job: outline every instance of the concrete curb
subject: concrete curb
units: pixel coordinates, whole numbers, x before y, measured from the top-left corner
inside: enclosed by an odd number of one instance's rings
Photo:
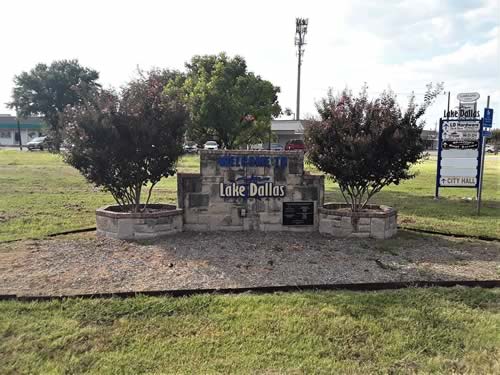
[[[466,238],[474,239],[491,242],[499,242],[500,240],[499,238],[492,237],[488,236],[483,236],[479,235],[477,236],[473,236],[462,234],[455,234],[443,232],[414,228],[403,226],[398,226],[398,229],[416,232],[419,233],[432,234],[439,235],[447,237]]]
[[[467,287],[496,288],[500,287],[500,280],[458,280],[456,281],[423,281],[401,282],[367,283],[333,284],[299,285],[293,285],[256,287],[228,288],[190,289],[166,290],[140,291],[134,292],[96,293],[65,295],[13,295],[15,294],[0,295],[0,301],[4,300],[31,301],[39,301],[62,300],[70,298],[80,298],[84,299],[95,298],[126,298],[135,297],[140,295],[151,296],[161,296],[182,297],[203,294],[234,294],[251,293],[264,294],[282,292],[317,291],[335,290],[368,291],[391,290],[410,288],[449,287],[462,286]]]
[[[461,234],[455,234],[421,229],[402,226],[398,226],[398,230],[404,230],[416,232],[421,233],[439,235],[447,237],[465,238],[476,239],[491,242],[500,242],[500,238],[491,237],[487,236],[472,236]],[[55,237],[64,235],[82,233],[87,232],[96,231],[96,227],[91,227],[89,228],[85,228],[54,233],[49,234],[45,236],[46,237]],[[39,238],[32,238],[16,239],[4,241],[0,241],[0,244],[12,243],[15,242],[29,240],[40,240],[44,238],[43,236]]]

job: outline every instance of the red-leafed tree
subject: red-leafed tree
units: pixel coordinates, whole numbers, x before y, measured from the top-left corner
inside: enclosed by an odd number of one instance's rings
[[[176,72],[154,70],[128,83],[119,93],[111,91],[100,90],[79,105],[67,108],[64,114],[64,118],[68,148],[65,154],[65,161],[80,171],[88,181],[110,192],[122,210],[135,212],[146,209],[153,187],[164,177],[172,176],[175,172],[177,160],[182,153],[182,143],[185,131],[185,123],[188,117],[183,100],[172,90],[167,94],[164,90],[165,85],[176,76]],[[149,185],[149,191],[144,205],[140,204],[142,188]]]
[[[435,86],[428,84],[423,104],[417,106],[414,95],[410,97],[408,107],[403,112],[396,100],[395,94],[388,90],[375,99],[368,99],[366,85],[358,96],[354,96],[348,89],[335,96],[330,89],[328,96],[316,104],[321,119],[311,121],[306,125],[305,136],[308,160],[320,170],[324,172],[339,185],[342,195],[353,211],[358,211],[365,208],[370,199],[383,188],[391,184],[398,184],[403,180],[413,178],[414,174],[410,170],[411,165],[423,157],[424,147],[421,134],[424,125],[421,119],[427,109],[442,90],[442,83]]]

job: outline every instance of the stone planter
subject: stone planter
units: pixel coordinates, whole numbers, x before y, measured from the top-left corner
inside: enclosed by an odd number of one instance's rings
[[[106,206],[96,210],[96,219],[97,235],[102,236],[120,239],[133,240],[150,239],[179,232],[183,230],[183,210],[178,208],[174,205],[152,204],[147,206],[151,211],[138,213],[122,212],[119,206]]]
[[[368,205],[365,210],[358,212],[352,212],[349,205],[345,204],[328,203],[319,208],[319,229],[320,233],[333,235],[335,237],[368,237],[380,239],[385,239],[394,236],[397,232],[397,211],[391,207],[380,205]]]

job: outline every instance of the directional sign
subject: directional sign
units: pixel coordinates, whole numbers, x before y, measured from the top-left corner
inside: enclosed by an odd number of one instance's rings
[[[479,139],[479,132],[477,131],[459,131],[449,130],[447,131],[443,131],[443,140],[448,141],[474,141]]]
[[[490,138],[492,136],[492,132],[484,130],[483,131],[483,137]]]
[[[466,130],[479,131],[480,127],[480,120],[444,120],[442,124],[443,127],[443,131],[458,130]]]
[[[436,180],[436,198],[439,194],[439,187],[478,187],[478,181],[480,160],[479,150],[482,139],[482,124],[480,119],[443,119],[440,121],[438,154],[438,164]]]
[[[440,185],[442,186],[453,187],[451,186],[460,187],[475,187],[477,183],[477,179],[476,177],[454,176],[447,176],[445,177],[441,177],[440,181]]]
[[[492,127],[493,117],[493,109],[491,108],[485,108],[484,110],[483,127],[490,128]]]

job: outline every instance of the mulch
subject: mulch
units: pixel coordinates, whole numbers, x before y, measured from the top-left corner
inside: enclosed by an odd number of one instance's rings
[[[500,243],[448,238],[440,236],[424,235],[401,231],[395,238],[388,240],[354,239],[336,239],[314,233],[213,232],[209,233],[184,232],[155,241],[137,243],[95,237],[95,232],[43,240],[32,240],[0,245],[0,294],[15,294],[21,296],[87,294],[189,289],[211,289],[330,284],[431,281],[476,280],[500,280]]]

